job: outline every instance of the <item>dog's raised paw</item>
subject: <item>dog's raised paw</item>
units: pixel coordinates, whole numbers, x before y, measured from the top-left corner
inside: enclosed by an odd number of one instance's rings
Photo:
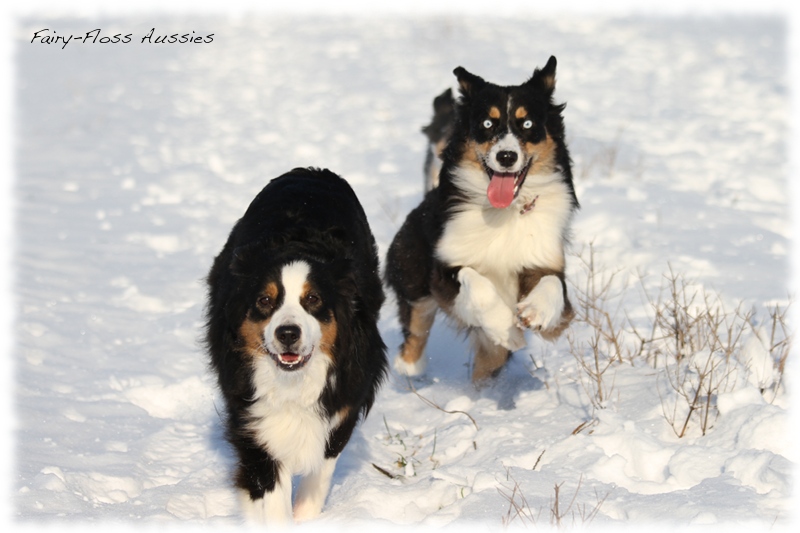
[[[534,288],[517,306],[516,316],[519,327],[528,328],[535,330],[550,330],[557,326],[564,308],[563,288],[561,281],[557,276],[550,275],[542,278]]]
[[[512,323],[512,325],[504,330],[493,330],[488,328],[484,328],[484,331],[487,335],[494,343],[503,347],[513,352],[525,347],[527,343],[526,342],[523,331],[516,325]]]
[[[492,282],[471,268],[465,267],[459,271],[458,278],[461,285],[454,310],[464,322],[471,326],[481,328],[493,343],[513,351],[520,349],[526,345],[524,335],[516,323],[513,309],[501,298]]]

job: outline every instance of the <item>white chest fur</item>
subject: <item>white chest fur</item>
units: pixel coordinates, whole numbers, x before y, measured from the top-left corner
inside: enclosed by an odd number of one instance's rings
[[[251,427],[258,441],[293,474],[308,474],[318,471],[322,465],[327,438],[335,422],[327,419],[319,408],[318,401],[326,382],[329,360],[326,355],[317,351],[304,369],[294,372],[286,372],[277,368],[273,361],[266,358],[257,362],[254,377],[257,401],[250,407]]]
[[[566,231],[572,215],[571,198],[567,187],[558,176],[529,176],[518,198],[507,209],[492,208],[485,196],[486,178],[478,172],[463,171],[456,176],[458,185],[466,190],[469,200],[447,223],[436,251],[438,258],[450,265],[471,267],[494,282],[499,291],[505,290],[504,299],[510,302],[516,299],[517,283],[516,274],[523,268],[548,268],[556,270],[563,270],[564,258],[563,245]],[[537,196],[534,209],[521,213],[523,206]],[[468,172],[476,175],[464,175]]]

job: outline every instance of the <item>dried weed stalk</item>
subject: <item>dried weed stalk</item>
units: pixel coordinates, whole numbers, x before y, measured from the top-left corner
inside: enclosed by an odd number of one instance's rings
[[[585,525],[591,523],[597,515],[604,502],[610,493],[600,497],[595,490],[596,504],[591,508],[585,504],[576,504],[577,497],[582,484],[582,477],[581,475],[574,493],[566,508],[562,508],[561,493],[562,483],[554,485],[554,499],[550,510],[551,524],[560,528],[565,525],[564,519],[570,515],[572,519],[572,525],[577,525],[580,517],[580,524]]]
[[[511,475],[508,469],[506,469],[506,477],[507,481],[513,481],[513,485],[510,489],[502,485],[502,489],[498,487],[498,493],[510,503],[507,512],[501,519],[502,524],[507,527],[517,519],[523,525],[527,526],[529,523],[535,526],[541,512],[534,513],[530,507],[521,489],[519,484]]]
[[[563,482],[554,485],[554,497],[550,504],[550,524],[559,528],[567,525],[567,519],[574,525],[586,525],[592,522],[599,512],[610,493],[600,497],[595,490],[596,503],[590,507],[588,504],[577,503],[578,497],[582,484],[582,475],[578,481],[575,491],[567,504],[562,499],[562,490]],[[506,481],[514,482],[511,487],[502,484],[497,490],[499,494],[510,503],[506,513],[500,520],[505,527],[516,521],[527,527],[530,524],[536,526],[544,508],[535,511],[531,508],[517,480],[511,475],[510,470],[506,467]]]
[[[622,295],[627,287],[618,270],[610,273],[597,265],[595,248],[591,243],[587,250],[577,255],[584,273],[580,282],[573,284],[576,303],[576,319],[588,325],[587,329],[574,329],[567,334],[570,351],[578,363],[582,378],[580,382],[594,409],[605,408],[614,390],[613,367],[622,363],[643,360],[659,371],[658,389],[665,418],[679,437],[684,437],[691,426],[696,425],[704,436],[718,415],[715,402],[719,394],[733,390],[742,378],[741,370],[752,371],[743,349],[748,336],[757,333],[754,324],[754,311],[745,309],[741,303],[732,309],[726,306],[720,295],[693,284],[670,266],[657,292],[653,297],[644,285],[644,277],[639,274],[640,286],[651,315],[644,325],[635,323],[624,311]],[[776,306],[769,308],[769,321],[760,330],[764,332],[760,337],[771,358],[777,378],[762,387],[762,395],[770,391],[774,400],[782,384],[787,359],[791,350],[792,335],[787,324],[787,307]],[[665,379],[666,391],[661,387]]]
[[[745,334],[752,329],[753,310],[745,311],[742,304],[731,310],[727,309],[720,296],[688,282],[670,267],[656,299],[649,299],[654,316],[652,337],[643,343],[645,356],[665,377],[671,392],[663,393],[659,387],[663,415],[679,439],[686,435],[692,420],[697,423],[703,436],[708,432],[717,416],[716,399],[719,394],[732,390],[736,385],[736,371],[739,366],[739,357]]]
[[[620,296],[626,288],[626,283],[619,279],[620,270],[609,273],[596,264],[596,255],[593,243],[589,243],[588,253],[582,252],[577,256],[585,276],[583,284],[573,284],[576,303],[576,319],[589,327],[589,338],[578,338],[572,330],[567,335],[570,351],[577,361],[585,379],[581,379],[581,384],[594,408],[604,408],[606,403],[611,396],[614,386],[613,377],[610,383],[605,375],[613,366],[626,360],[631,361],[637,350],[630,342],[624,326],[624,315]]]

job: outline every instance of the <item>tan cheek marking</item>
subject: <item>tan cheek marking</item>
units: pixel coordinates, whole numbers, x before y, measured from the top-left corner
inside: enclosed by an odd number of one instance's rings
[[[525,150],[529,157],[535,157],[535,160],[529,172],[535,174],[541,174],[555,171],[555,152],[556,144],[548,133],[545,140],[536,144],[528,143],[525,144]]]
[[[490,108],[489,113],[489,117],[493,119],[498,119],[501,117],[501,113],[499,109],[498,108],[494,106]]]
[[[240,327],[239,333],[244,345],[245,352],[255,358],[264,355],[263,341],[263,333],[270,320],[256,321],[252,321],[249,317],[245,319]]]
[[[320,348],[322,352],[328,355],[332,359],[334,359],[333,347],[334,347],[337,337],[338,325],[335,318],[331,315],[331,319],[326,323],[320,322],[321,332]]]
[[[528,114],[527,110],[523,107],[518,107],[515,113],[515,118],[520,119],[525,118]]]
[[[473,141],[469,141],[465,149],[464,160],[471,163],[479,169],[483,171],[483,164],[482,162],[491,148],[490,143],[486,143],[478,144]]]

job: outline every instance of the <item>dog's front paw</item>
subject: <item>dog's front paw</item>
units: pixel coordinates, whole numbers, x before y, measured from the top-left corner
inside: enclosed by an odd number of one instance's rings
[[[513,310],[500,296],[492,282],[473,269],[465,266],[459,271],[458,278],[461,285],[459,294],[454,305],[454,310],[461,320],[470,326],[481,328],[493,343],[514,351],[526,346],[524,334],[516,324]]]
[[[293,511],[295,522],[304,522],[317,517],[320,513],[330,488],[330,484],[337,460],[337,458],[327,458],[317,472],[308,475],[302,479],[299,485]]]
[[[504,328],[506,329],[498,328],[494,329],[490,327],[484,327],[483,330],[492,342],[497,345],[501,346],[513,352],[526,347],[526,342],[523,331],[512,321],[511,326]]]
[[[482,326],[483,319],[487,312],[501,306],[505,306],[491,281],[470,267],[463,267],[458,271],[459,291],[455,303],[456,310],[464,321],[471,326]]]
[[[525,327],[539,331],[545,331],[553,329],[559,325],[564,307],[564,300],[562,282],[557,276],[549,275],[542,278],[534,288],[522,301],[517,304],[517,322],[520,327]]]
[[[271,492],[265,492],[263,497],[253,499],[248,490],[240,489],[239,494],[240,507],[246,521],[251,524],[266,524],[278,527],[285,527],[292,523],[292,512],[291,507],[290,494],[287,496],[280,484],[276,482],[275,489]]]
[[[297,523],[305,522],[313,519],[320,515],[321,505],[316,502],[305,500],[295,504],[293,512],[294,521]]]

